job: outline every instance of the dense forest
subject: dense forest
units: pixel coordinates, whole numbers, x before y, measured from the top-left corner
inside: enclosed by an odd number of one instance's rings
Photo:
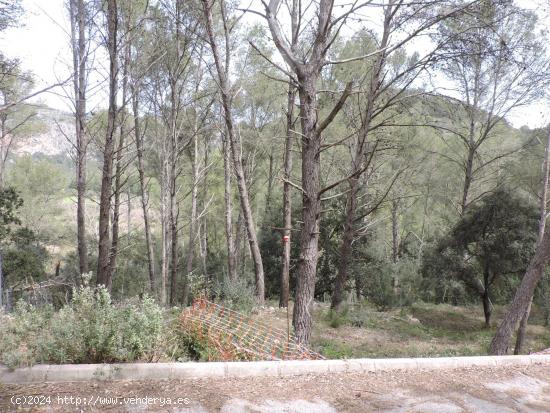
[[[548,324],[550,320],[550,274],[545,271],[550,254],[550,230],[545,232],[550,135],[547,129],[518,128],[517,113],[545,101],[550,85],[547,16],[511,0],[393,0],[340,3],[329,0],[271,0],[267,2],[227,2],[223,0],[67,0],[65,13],[71,77],[40,91],[20,61],[0,52],[0,249],[1,253],[0,302],[7,314],[23,303],[60,309],[70,301],[92,299],[86,286],[104,286],[98,296],[117,302],[133,299],[145,306],[184,307],[201,295],[231,305],[288,307],[296,340],[309,346],[315,329],[314,304],[327,302],[333,322],[359,303],[377,312],[408,308],[418,303],[476,306],[493,338],[487,351],[502,355],[515,348],[520,353],[531,309]],[[25,13],[20,1],[0,2],[0,31],[24,23]],[[33,100],[55,89],[72,109],[64,113]]]

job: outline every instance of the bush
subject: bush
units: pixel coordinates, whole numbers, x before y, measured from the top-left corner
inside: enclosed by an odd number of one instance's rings
[[[18,303],[13,315],[3,315],[0,326],[0,362],[12,368],[35,363],[83,363],[126,362],[138,360],[153,361],[165,356],[166,331],[170,334],[171,329],[164,329],[162,309],[150,298],[146,297],[140,301],[129,301],[120,305],[113,305],[108,291],[102,287],[95,289],[86,286],[73,290],[73,301],[56,313],[49,307],[37,308],[23,302]]]
[[[331,328],[338,328],[342,325],[348,323],[348,307],[344,307],[340,310],[329,309],[327,316],[327,322]]]
[[[447,234],[424,254],[420,271],[425,280],[424,285],[430,287],[437,302],[459,302],[457,298],[462,297],[449,295],[449,280],[463,284],[467,298],[482,301],[485,295],[489,296],[493,303],[504,303],[509,301],[519,282],[518,276],[524,273],[533,255],[538,225],[537,206],[520,197],[516,193],[499,189],[484,197],[481,202],[473,204]]]
[[[234,310],[247,313],[250,312],[255,305],[255,294],[253,288],[249,284],[246,279],[240,277],[234,280],[230,280],[227,276],[222,281],[215,283],[213,287],[213,293],[216,298],[222,302],[224,306]]]
[[[45,328],[51,318],[52,310],[48,307],[42,307],[40,310],[19,300],[12,314],[6,314],[2,313],[0,316],[0,362],[12,368],[22,365],[32,365],[37,359],[36,343],[40,334]]]
[[[45,264],[49,258],[49,254],[45,247],[40,244],[35,233],[27,228],[20,228],[11,235],[11,242],[9,248],[4,252],[3,261],[3,265],[4,275],[11,285],[21,282],[27,279],[31,279],[35,281],[41,281],[46,275]]]
[[[360,304],[353,307],[353,308],[348,314],[348,324],[354,327],[358,327],[360,328],[372,326],[373,324],[372,316],[369,311],[368,307]]]
[[[420,298],[419,285],[421,281],[421,277],[418,273],[418,262],[412,258],[404,257],[396,263],[389,263],[377,260],[369,263],[360,269],[361,283],[366,294],[367,300],[376,306],[378,310],[385,311],[395,307],[409,306]],[[397,287],[393,286],[397,280]]]

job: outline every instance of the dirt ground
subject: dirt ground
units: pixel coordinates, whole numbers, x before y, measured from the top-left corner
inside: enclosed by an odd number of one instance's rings
[[[523,368],[473,368],[448,371],[405,371],[301,376],[285,378],[254,378],[223,380],[175,380],[98,382],[53,384],[11,385],[0,384],[0,412],[166,412],[263,412],[268,413],[289,412],[318,413],[341,412],[409,412],[442,413],[477,412],[503,413],[512,412],[550,412],[550,364]]]

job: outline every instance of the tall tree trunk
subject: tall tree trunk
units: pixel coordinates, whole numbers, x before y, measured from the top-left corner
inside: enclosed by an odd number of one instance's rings
[[[264,217],[269,217],[270,216],[272,196],[273,191],[274,173],[273,174],[274,168],[274,157],[275,147],[271,145],[270,152],[268,158],[269,162],[268,165],[268,175],[267,188],[265,200],[265,204]]]
[[[170,285],[170,305],[176,305],[177,289],[177,278],[179,266],[179,245],[177,233],[178,233],[177,228],[179,212],[179,208],[175,200],[175,195],[170,197],[170,216],[169,220],[170,230]]]
[[[286,118],[286,133],[284,155],[284,171],[283,194],[283,228],[282,232],[283,240],[282,271],[281,269],[279,307],[284,308],[288,308],[290,292],[290,287],[289,283],[290,275],[291,243],[292,217],[292,189],[290,184],[293,165],[293,141],[296,135],[294,130],[296,123],[294,117],[294,113],[296,94],[296,87],[292,83],[292,79],[289,77],[289,83]],[[299,12],[300,0],[293,0],[290,11],[291,25],[291,38],[290,45],[291,51],[295,52],[298,40],[299,30]]]
[[[371,75],[370,77],[366,111],[358,136],[358,138],[352,160],[352,165],[349,183],[350,189],[347,195],[344,229],[340,251],[340,261],[331,302],[331,308],[338,309],[342,303],[344,290],[348,277],[348,268],[352,253],[352,244],[355,233],[354,226],[357,204],[357,197],[359,190],[358,184],[360,176],[365,170],[365,164],[369,164],[365,158],[373,114],[381,83],[381,75],[386,56],[386,52],[381,52],[377,56],[373,66]],[[391,24],[393,16],[393,12],[392,3],[385,10],[384,28],[380,46],[380,50],[385,50],[388,44],[391,31]]]
[[[170,249],[169,238],[169,226],[168,197],[169,188],[167,188],[168,174],[168,164],[166,160],[166,156],[164,156],[161,180],[161,220],[162,234],[161,281],[161,292],[160,297],[162,305],[167,305],[167,285],[169,266],[169,253]]]
[[[207,139],[204,139],[204,165],[203,190],[201,196],[201,212],[202,218],[198,225],[200,245],[200,252],[204,276],[209,281],[207,262],[208,256],[208,238],[207,215],[205,211],[207,207],[208,183],[208,164],[209,160],[208,143]]]
[[[105,143],[103,150],[103,161],[101,190],[100,194],[99,229],[98,263],[97,272],[97,283],[105,285],[110,291],[112,280],[109,273],[110,257],[109,258],[110,249],[109,218],[111,203],[111,190],[113,167],[113,159],[114,151],[117,105],[116,99],[117,95],[118,79],[118,41],[117,37],[118,25],[118,17],[116,0],[107,0],[107,28],[108,30],[107,43],[109,58],[109,99],[107,129]]]
[[[398,212],[399,206],[397,200],[393,200],[392,203],[392,261],[395,265],[398,261],[399,253],[399,231]]]
[[[74,74],[73,78],[75,101],[76,175],[77,199],[77,245],[79,260],[79,272],[81,275],[88,272],[88,255],[87,248],[85,215],[86,207],[86,138],[85,134],[86,98],[86,66],[87,62],[86,49],[86,16],[84,4],[84,0],[70,0],[69,4],[71,20],[71,43],[73,58],[73,66]]]
[[[472,146],[469,149],[465,167],[464,172],[465,172],[464,179],[462,198],[461,205],[461,214],[464,214],[468,206],[468,200],[470,188],[473,180],[473,165],[474,157],[476,152],[475,148]],[[475,145],[472,141],[471,145]]]
[[[231,51],[226,47],[226,68],[223,67],[218,50],[217,43],[213,30],[213,21],[211,7],[208,0],[202,0],[204,14],[207,34],[212,51],[217,72],[221,97],[221,101],[224,113],[226,131],[230,146],[241,206],[244,218],[255,271],[256,293],[256,300],[261,306],[264,302],[265,297],[264,274],[263,265],[254,222],[247,185],[242,163],[242,153],[240,139],[236,134],[234,128],[230,91],[230,87],[228,77],[228,62]],[[226,21],[223,1],[221,1],[222,18],[226,27]],[[229,45],[229,34],[227,28],[225,31],[226,45]]]
[[[114,183],[114,192],[113,215],[111,227],[111,244],[109,270],[109,278],[112,279],[116,271],[120,226],[120,214],[121,196],[123,184],[122,177],[124,167],[123,162],[123,153],[125,146],[126,131],[125,127],[126,119],[125,109],[128,84],[128,65],[130,61],[130,50],[129,43],[127,43],[124,52],[124,61],[122,64],[122,104],[118,109],[119,115],[119,139],[115,157],[116,157]],[[129,27],[125,28],[129,33]]]
[[[291,244],[292,212],[292,198],[290,181],[292,170],[292,151],[294,135],[294,123],[295,89],[294,85],[289,85],[287,105],[286,122],[286,132],[284,158],[283,206],[283,228],[282,232],[283,238],[283,245],[282,268],[280,283],[280,292],[279,307],[284,308],[288,307],[289,297],[289,278],[290,266]],[[295,8],[296,1],[292,4]],[[297,11],[293,11],[293,16],[296,12]]]
[[[197,165],[198,161],[198,145],[196,133],[196,127],[191,142],[193,152],[192,153],[192,175],[193,185],[191,193],[191,211],[189,221],[189,237],[187,254],[186,259],[186,279],[184,284],[183,299],[183,305],[186,306],[188,302],[189,286],[188,278],[193,270],[193,263],[195,251],[195,231],[197,216],[198,178],[198,169]]]
[[[177,201],[177,155],[179,151],[177,128],[175,89],[175,84],[173,87],[171,123],[171,140],[170,153],[168,154],[169,164],[169,190],[168,194],[169,198],[169,204],[168,211],[169,215],[170,263],[170,304],[174,306],[177,294],[177,277],[179,265],[179,251],[178,232],[177,228],[179,215],[179,207]]]
[[[120,215],[120,211],[122,184],[122,151],[124,143],[124,139],[121,134],[119,141],[116,152],[117,152],[116,156],[114,181],[113,196],[113,207],[111,223],[111,241],[110,256],[108,277],[112,279],[116,271],[119,237]],[[123,128],[121,125],[121,133],[123,132]]]
[[[543,164],[543,182],[541,194],[540,205],[539,231],[537,240],[537,244],[541,242],[544,234],[546,223],[546,207],[548,195],[550,150],[550,130],[547,135],[547,142],[545,148],[545,152]],[[526,330],[531,309],[533,298],[532,296],[525,313],[520,323],[517,334],[514,354],[519,355],[521,351],[525,337]]]
[[[397,264],[399,257],[399,219],[398,215],[399,207],[399,202],[395,198],[392,202],[392,260],[393,264]],[[393,290],[394,296],[398,297],[400,281],[397,271],[395,267],[393,278]]]
[[[3,253],[0,247],[0,310],[3,310],[4,305],[3,301],[4,291],[4,283],[3,264]]]
[[[312,315],[314,296],[316,272],[318,259],[319,223],[321,205],[320,196],[320,152],[321,140],[317,133],[317,99],[316,76],[299,79],[301,85],[299,89],[300,101],[300,111],[302,135],[302,222],[303,220],[300,239],[300,253],[298,263],[298,273],[295,296],[295,303],[293,313],[293,322],[297,341],[304,344],[309,344],[311,336],[312,324]]]
[[[466,144],[468,153],[464,167],[464,179],[461,203],[460,206],[460,214],[463,215],[468,207],[469,194],[474,177],[473,172],[474,161],[479,145],[479,140],[476,140],[476,121],[480,111],[479,105],[480,97],[481,59],[476,59],[474,69],[474,84],[472,93],[473,95],[473,100],[470,100],[470,92],[467,97],[467,103],[468,105],[466,109],[469,119],[469,129]]]
[[[243,277],[245,272],[246,260],[246,241],[244,247],[242,247],[242,240],[246,238],[246,228],[244,227],[242,210],[240,208],[235,225],[234,235],[235,264],[237,275]]]
[[[224,192],[225,214],[225,229],[227,250],[228,270],[228,276],[230,280],[235,280],[237,277],[237,259],[236,255],[237,253],[234,235],[233,232],[233,222],[231,180],[231,175],[230,143],[225,133],[224,135],[223,148],[224,164]]]
[[[349,181],[350,187],[346,205],[344,228],[342,242],[340,249],[340,262],[331,301],[331,308],[335,309],[339,309],[343,300],[343,295],[345,288],[345,284],[347,280],[348,268],[348,264],[350,260],[352,252],[352,245],[354,234],[354,225],[358,186],[358,178],[354,178]]]
[[[132,103],[134,122],[134,129],[137,158],[137,164],[142,211],[144,223],[144,227],[147,255],[147,259],[149,279],[150,292],[155,295],[155,265],[153,245],[150,226],[150,222],[148,208],[148,201],[145,172],[144,167],[144,160],[143,137],[141,133],[141,124],[139,116],[139,97],[137,89],[132,86]]]
[[[293,73],[293,80],[297,82],[300,106],[302,153],[302,226],[300,240],[300,253],[298,263],[298,271],[293,318],[297,342],[308,345],[311,336],[312,318],[316,271],[318,259],[319,221],[321,210],[320,171],[320,152],[323,132],[330,124],[344,103],[349,91],[341,98],[339,102],[322,122],[318,122],[317,83],[325,63],[326,54],[330,47],[331,31],[333,26],[331,22],[334,4],[333,0],[321,0],[317,3],[316,18],[317,23],[311,32],[313,42],[306,56],[297,56],[282,32],[277,16],[281,2],[280,0],[272,0],[264,4],[266,18],[274,44]],[[293,38],[300,33],[299,26],[293,32]]]
[[[132,206],[131,201],[132,199],[130,187],[128,186],[126,190],[127,208],[126,214],[127,220],[126,226],[127,230],[128,237],[127,238],[127,246],[130,246],[130,236],[132,232],[132,225],[131,220]]]
[[[7,143],[5,142],[8,138],[8,134],[6,126],[7,117],[7,113],[3,112],[0,112],[0,187],[3,188],[5,187],[5,182],[6,176],[5,172],[7,156]],[[4,93],[2,93],[4,105],[8,104],[6,97]]]

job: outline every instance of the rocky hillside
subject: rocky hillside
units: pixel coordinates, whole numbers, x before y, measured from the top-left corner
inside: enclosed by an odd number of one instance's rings
[[[69,157],[72,151],[75,133],[73,119],[70,114],[46,107],[40,107],[35,110],[36,114],[32,121],[36,125],[28,131],[14,140],[12,155],[19,156],[27,154],[33,155],[40,154],[51,156],[65,155]]]

